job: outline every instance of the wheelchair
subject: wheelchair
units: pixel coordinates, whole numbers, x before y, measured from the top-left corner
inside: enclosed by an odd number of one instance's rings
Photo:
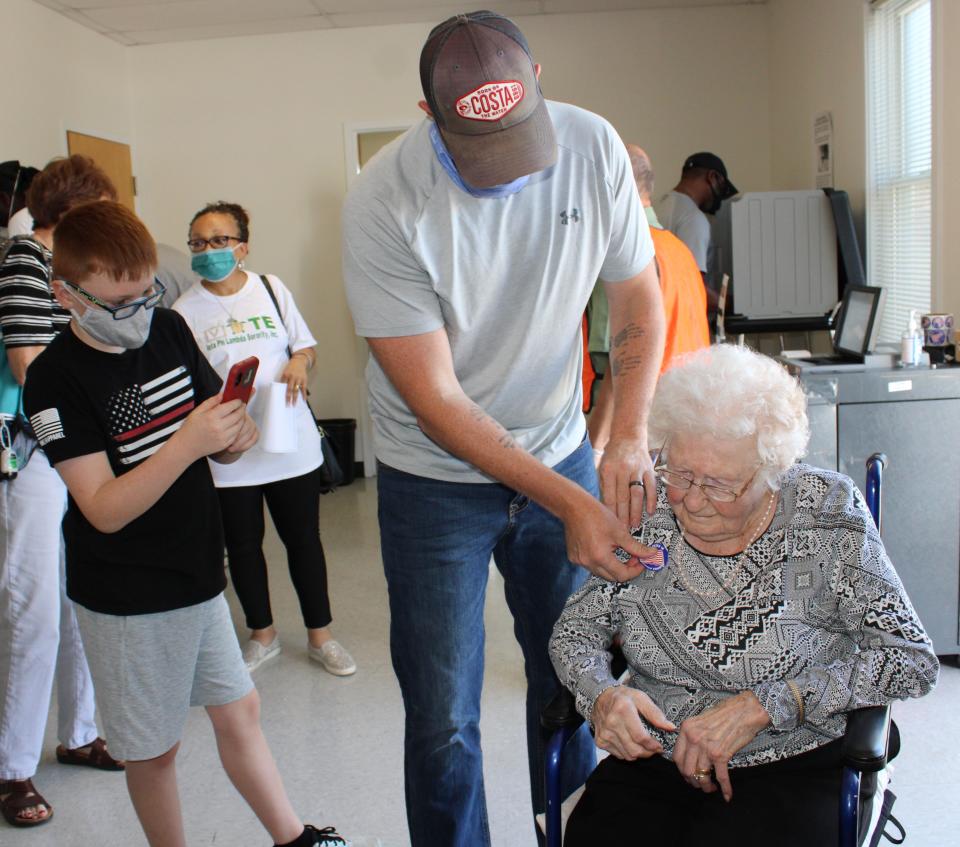
[[[878,790],[878,776],[899,750],[899,736],[890,718],[890,705],[859,709],[850,712],[842,747],[844,766],[841,787],[839,847],[859,847],[865,838],[870,821],[866,812],[871,809]],[[546,810],[545,819],[546,847],[562,847],[561,814],[561,764],[564,745],[583,724],[583,718],[576,712],[573,695],[564,687],[541,713],[541,729],[548,739],[545,766]],[[877,528],[881,530],[881,498],[882,472],[887,460],[884,454],[876,453],[868,458],[865,497]],[[620,651],[614,649],[611,672],[618,678],[626,671],[626,663]],[[886,792],[876,799],[885,803],[883,811],[889,816],[892,794]],[[900,829],[901,841],[887,836],[893,843],[901,843],[904,833],[898,822],[891,815],[888,821]]]

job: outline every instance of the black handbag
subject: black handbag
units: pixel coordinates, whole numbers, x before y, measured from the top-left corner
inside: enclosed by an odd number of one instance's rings
[[[333,492],[343,481],[344,475],[328,435],[320,424],[308,401],[305,400],[321,437],[323,463],[318,470],[321,483],[321,492],[325,494]],[[284,323],[277,298],[266,276],[261,273],[260,277],[272,301],[281,325]],[[287,357],[292,358],[292,352],[288,343],[287,348]]]

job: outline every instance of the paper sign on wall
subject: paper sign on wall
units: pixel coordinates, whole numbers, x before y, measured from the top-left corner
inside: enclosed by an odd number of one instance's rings
[[[818,189],[834,187],[833,144],[833,132],[832,113],[828,111],[815,114],[814,128],[815,185]]]

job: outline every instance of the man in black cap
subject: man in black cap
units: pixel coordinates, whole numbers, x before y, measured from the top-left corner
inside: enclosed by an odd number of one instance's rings
[[[651,240],[624,145],[607,121],[572,105],[544,101],[526,40],[511,21],[487,11],[453,17],[433,30],[422,50],[420,67],[426,118],[367,164],[346,199],[343,221],[343,270],[356,329],[373,351],[367,374],[377,459],[381,545],[391,607],[391,654],[405,704],[405,780],[409,829],[413,846],[486,847],[490,842],[484,794],[479,729],[484,646],[483,611],[491,555],[502,576],[527,679],[527,737],[534,810],[543,810],[543,746],[537,716],[560,686],[548,657],[547,641],[566,599],[591,572],[623,583],[641,573],[640,561],[652,555],[627,532],[656,503],[645,421],[664,345],[663,315]],[[596,278],[605,280],[610,303],[615,424],[600,472],[605,505],[597,499],[598,483],[581,408],[582,315]],[[582,782],[594,767],[594,744],[581,732],[564,758],[567,790]]]
[[[686,244],[693,254],[703,277],[707,293],[708,313],[715,314],[718,306],[718,291],[711,288],[708,282],[708,261],[711,242],[711,225],[706,215],[715,215],[724,201],[739,192],[730,181],[723,161],[713,153],[699,152],[688,157],[683,166],[681,179],[674,189],[659,200],[655,205],[656,214],[665,228],[672,232]]]

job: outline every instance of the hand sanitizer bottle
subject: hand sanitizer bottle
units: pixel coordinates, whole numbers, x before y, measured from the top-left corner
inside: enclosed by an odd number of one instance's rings
[[[907,328],[901,336],[901,354],[900,363],[901,367],[914,367],[920,365],[923,343],[923,335],[919,327],[919,314],[917,309],[911,309]]]

